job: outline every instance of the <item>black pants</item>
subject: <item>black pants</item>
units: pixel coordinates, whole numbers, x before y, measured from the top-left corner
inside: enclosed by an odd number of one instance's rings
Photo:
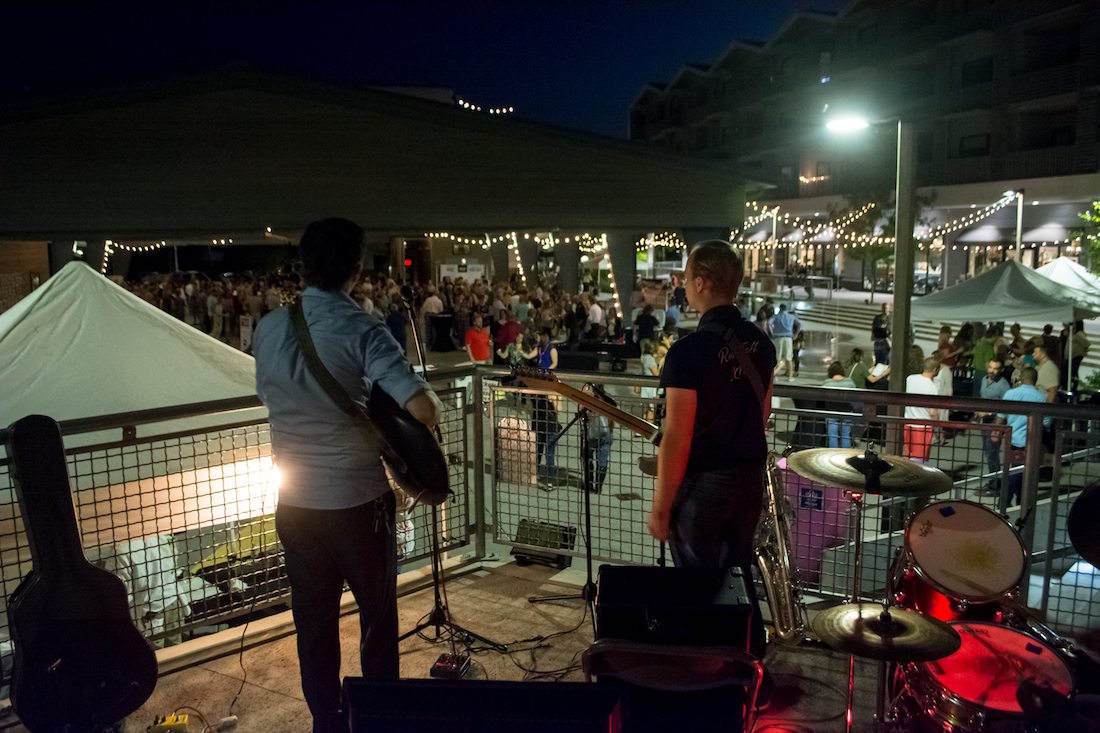
[[[360,658],[363,677],[396,681],[399,675],[397,635],[395,501],[392,492],[376,500],[353,508],[338,510],[312,510],[280,504],[276,513],[276,528],[285,551],[285,562],[290,583],[293,618],[295,622],[303,693],[314,719],[314,733],[327,733],[347,730],[346,718],[340,712],[341,681],[340,669],[339,606],[345,580],[354,595],[360,610]]]

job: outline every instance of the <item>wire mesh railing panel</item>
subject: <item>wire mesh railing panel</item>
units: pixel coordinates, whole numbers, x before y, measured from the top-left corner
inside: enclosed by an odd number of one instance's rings
[[[586,543],[590,542],[594,559],[613,563],[655,564],[659,545],[646,533],[646,517],[652,502],[654,478],[639,470],[638,457],[656,455],[652,443],[594,414],[588,420],[588,479],[591,514],[591,538],[585,535],[586,462],[582,453],[582,420],[573,421],[578,416],[576,405],[554,394],[490,383],[486,389],[491,395],[489,415],[492,443],[494,540],[529,551],[522,557],[537,557],[539,553],[555,556],[584,556]],[[620,408],[642,418],[654,420],[661,401],[628,388],[624,391],[611,390]]]
[[[1029,605],[1040,610],[1050,626],[1062,633],[1074,635],[1100,630],[1100,571],[1081,557],[1072,542],[1067,528],[1070,511],[1085,489],[1100,483],[1100,433],[1067,429],[1054,432],[1055,455],[1064,457],[1049,467],[1049,484],[1042,475],[1034,516],[1036,549],[1028,570]],[[1088,541],[1091,537],[1077,537],[1076,542]],[[1089,521],[1095,529],[1096,519],[1094,515]]]
[[[125,584],[134,622],[153,644],[162,647],[223,628],[227,623],[287,602],[290,591],[274,520],[279,476],[273,459],[268,423],[254,421],[67,450],[70,484],[86,557],[94,564],[116,574]],[[440,423],[453,496],[440,510],[440,549],[455,549],[469,543],[470,517],[467,463],[469,446],[468,385],[443,380],[434,385],[443,405]],[[0,598],[0,653],[11,654],[6,601],[33,566],[7,459],[0,460],[0,564],[4,597]],[[432,553],[431,508],[419,505],[410,512],[399,509],[398,540],[402,563],[426,558]]]

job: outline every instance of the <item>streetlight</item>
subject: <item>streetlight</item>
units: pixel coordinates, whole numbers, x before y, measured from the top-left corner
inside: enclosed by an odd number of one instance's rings
[[[915,136],[910,122],[895,117],[883,120],[879,124],[897,121],[897,147],[896,180],[894,312],[892,321],[893,355],[888,390],[895,392],[905,392],[906,363],[911,344],[909,333],[910,308],[913,291],[915,257],[913,237],[915,218]],[[832,118],[826,124],[826,129],[839,134],[851,134],[869,128],[872,123],[864,117],[856,115],[845,115]]]
[[[1022,229],[1023,219],[1024,189],[1005,191],[1002,195],[1005,197],[1015,197],[1017,201],[1016,233],[1015,242],[1015,253],[1017,262],[1022,264]]]

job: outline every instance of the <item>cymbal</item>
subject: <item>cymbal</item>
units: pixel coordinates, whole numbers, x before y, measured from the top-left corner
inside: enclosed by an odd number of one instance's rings
[[[858,656],[893,662],[922,662],[943,658],[955,652],[962,643],[957,632],[944,622],[909,610],[891,607],[888,621],[882,618],[884,607],[878,604],[860,603],[837,606],[818,613],[811,623],[820,640],[833,649]]]
[[[1100,566],[1100,536],[1096,531],[1096,517],[1100,515],[1100,481],[1085,489],[1074,502],[1069,512],[1066,527],[1072,546],[1084,560],[1095,566]]]
[[[930,496],[949,490],[952,486],[952,480],[939,469],[913,461],[901,456],[882,454],[876,457],[887,465],[880,476],[881,488],[877,490],[870,487],[864,474],[849,463],[849,459],[862,459],[865,453],[863,449],[814,448],[796,452],[787,457],[787,466],[800,476],[822,484],[866,493],[913,496]]]

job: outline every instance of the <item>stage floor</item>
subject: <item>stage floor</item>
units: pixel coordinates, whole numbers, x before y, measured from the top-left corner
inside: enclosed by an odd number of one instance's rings
[[[550,673],[579,663],[580,654],[593,639],[592,625],[579,599],[531,605],[526,599],[532,595],[574,592],[583,580],[583,560],[563,572],[540,566],[519,567],[502,552],[500,561],[447,581],[450,608],[456,622],[494,641],[513,644],[519,651],[509,655],[488,651],[476,653],[469,678],[522,681],[527,669]],[[228,713],[243,679],[245,683],[233,712],[240,717],[237,732],[310,731],[310,716],[300,691],[294,634],[247,649],[240,660],[236,653],[162,676],[150,700],[124,723],[126,733],[144,731],[154,718],[185,706],[198,709],[213,726]],[[758,723],[756,731],[802,731],[820,733],[843,730],[848,657],[823,649],[772,645],[767,661],[776,683],[771,704]],[[428,678],[430,665],[448,645],[433,644],[415,636],[401,643],[401,674],[408,678]],[[434,605],[431,588],[399,598],[400,631],[411,629]],[[870,720],[874,702],[874,664],[858,663],[856,722]],[[341,618],[343,674],[357,675],[358,620],[354,614]],[[518,641],[558,633],[542,648],[531,650],[535,643]],[[559,676],[566,681],[584,681],[579,667]],[[202,726],[192,714],[191,732],[202,731]],[[717,729],[728,730],[728,719]]]

